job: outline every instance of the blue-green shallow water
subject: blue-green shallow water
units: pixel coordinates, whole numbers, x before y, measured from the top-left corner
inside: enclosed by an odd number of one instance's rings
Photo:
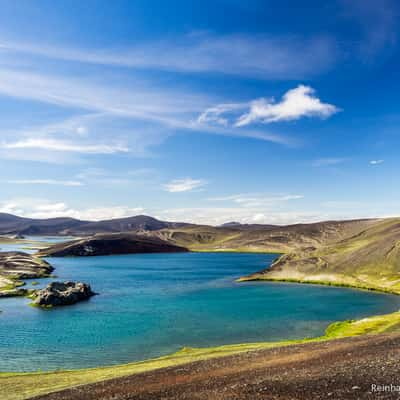
[[[77,258],[53,258],[49,260],[55,267],[58,278],[88,281],[100,295],[73,306],[43,310],[27,306],[29,300],[21,298],[1,299],[0,305],[0,371],[21,371],[80,368],[121,363],[169,354],[184,346],[200,347],[243,342],[269,341],[319,335],[330,322],[393,311],[399,308],[400,297],[331,287],[269,283],[235,283],[233,278],[262,269],[274,259],[275,255],[255,254],[188,253],[184,254],[156,254]]]

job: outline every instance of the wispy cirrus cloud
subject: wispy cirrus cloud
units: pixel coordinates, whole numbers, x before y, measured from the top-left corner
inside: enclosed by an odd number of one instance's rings
[[[106,113],[90,113],[75,116],[54,122],[41,125],[34,124],[1,131],[0,148],[1,157],[9,159],[44,161],[55,163],[70,162],[74,163],[79,162],[81,158],[96,155],[112,156],[117,155],[131,155],[139,157],[146,157],[151,156],[151,147],[160,143],[171,134],[159,126],[155,127],[142,125],[132,127],[132,122],[129,118],[119,117]]]
[[[178,92],[170,89],[152,86],[148,83],[142,82],[136,82],[127,88],[118,83],[110,84],[101,84],[89,79],[72,78],[63,76],[53,76],[48,74],[18,70],[0,69],[0,93],[12,97],[39,101],[65,107],[71,107],[123,117],[135,118],[150,121],[157,122],[174,127],[184,127],[188,125],[182,122],[182,115],[196,112],[206,105],[209,100],[208,96],[197,95],[193,93]]]
[[[0,68],[0,94],[14,98],[43,103],[59,107],[68,112],[79,110],[80,116],[37,127],[24,127],[11,133],[1,132],[3,141],[0,145],[1,155],[6,158],[59,162],[49,151],[75,154],[74,158],[64,156],[64,161],[77,159],[83,154],[110,154],[127,153],[141,156],[150,154],[149,149],[178,132],[208,134],[250,138],[290,146],[298,145],[298,139],[271,131],[248,129],[232,130],[222,114],[243,108],[241,104],[224,104],[209,109],[197,122],[193,122],[201,112],[216,101],[210,93],[197,93],[192,90],[171,88],[131,75],[128,82],[118,74],[113,74],[113,80],[96,79],[96,75],[67,74],[55,75],[42,66],[47,62],[43,57],[64,63],[72,62],[136,68],[194,72],[213,72],[237,75],[256,76],[265,79],[307,75],[327,66],[335,46],[329,38],[277,38],[260,35],[251,36],[239,34],[220,36],[209,33],[183,35],[179,40],[161,40],[150,45],[142,44],[123,49],[85,49],[1,40],[0,53],[10,61]],[[21,56],[27,57],[27,64],[23,69],[18,61]],[[15,68],[6,67],[14,58],[16,62]],[[304,54],[308,54],[307,62],[302,63]],[[268,57],[260,56],[268,52]]]
[[[195,190],[205,186],[208,182],[202,179],[185,178],[183,179],[176,179],[169,182],[163,185],[164,190],[165,190],[172,193],[187,192]]]
[[[208,108],[197,118],[197,122],[201,124],[206,124],[210,123],[224,126],[228,126],[229,122],[228,118],[224,115],[231,113],[235,111],[240,111],[248,105],[246,104],[236,103],[226,104],[221,104]]]
[[[332,104],[322,102],[315,94],[315,90],[308,86],[300,85],[295,88],[288,91],[283,95],[281,101],[277,102],[273,99],[260,98],[246,103],[232,103],[222,104],[208,108],[198,117],[197,121],[199,124],[210,123],[226,126],[230,123],[236,128],[259,122],[266,124],[283,121],[291,121],[306,117],[328,118],[341,110]]]
[[[0,148],[7,149],[37,149],[53,151],[82,153],[89,154],[111,154],[128,152],[129,148],[120,144],[94,144],[74,143],[55,139],[37,138],[39,139],[31,138],[0,144]]]
[[[70,180],[65,180],[45,179],[19,179],[15,180],[9,180],[5,181],[6,183],[24,185],[50,185],[71,186],[82,186],[85,184],[84,183],[80,181]]]
[[[336,60],[338,51],[335,41],[331,38],[324,36],[319,36],[308,38],[292,36],[251,35],[238,33],[227,35],[219,35],[209,32],[194,32],[194,33],[136,44],[122,48],[99,49],[64,47],[55,44],[18,42],[4,39],[0,42],[0,51],[11,53],[23,53],[36,56],[75,62],[114,66],[121,66],[140,69],[149,69],[197,73],[217,73],[255,77],[263,79],[297,79],[312,75],[328,69]]]
[[[175,91],[163,88],[154,88],[142,82],[127,88],[99,84],[87,79],[57,77],[22,71],[0,70],[0,93],[12,97],[48,103],[68,109],[81,109],[85,114],[40,127],[25,129],[21,132],[12,132],[13,141],[5,143],[10,148],[39,148],[39,142],[45,141],[48,147],[52,146],[60,151],[62,147],[79,153],[78,147],[85,148],[80,152],[110,154],[124,151],[129,148],[127,152],[144,155],[149,147],[159,143],[177,132],[189,132],[252,138],[292,146],[297,140],[284,135],[252,129],[232,130],[227,127],[193,123],[194,119],[212,100],[207,96]],[[99,146],[90,142],[92,130],[96,132],[96,143],[100,133],[104,131],[104,135],[107,140]],[[115,138],[119,136],[124,137],[125,144],[108,143],[110,137]],[[67,140],[58,138],[60,133],[75,136]],[[24,139],[14,139],[22,135]],[[26,154],[20,154],[19,157],[26,157]],[[56,144],[60,140],[67,142]],[[37,154],[31,156],[36,158]]]

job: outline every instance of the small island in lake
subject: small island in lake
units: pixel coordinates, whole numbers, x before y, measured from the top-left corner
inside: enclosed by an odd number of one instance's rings
[[[96,295],[88,284],[80,282],[74,282],[68,281],[66,282],[52,282],[48,284],[46,288],[34,292],[31,296],[33,300],[33,305],[44,307],[71,305],[81,301],[86,300],[95,295]]]

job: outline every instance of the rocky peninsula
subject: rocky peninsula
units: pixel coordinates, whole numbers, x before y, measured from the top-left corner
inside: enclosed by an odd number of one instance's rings
[[[27,295],[27,290],[20,288],[24,285],[23,279],[28,279],[48,277],[54,269],[49,263],[36,256],[21,252],[0,252],[0,297],[5,297],[23,295]]]
[[[99,234],[86,238],[64,243],[60,243],[39,251],[37,255],[41,257],[46,256],[58,257],[73,256],[100,256],[118,254],[153,253],[188,252],[186,248],[168,242],[157,237],[142,235],[135,233],[124,233],[120,234]]]

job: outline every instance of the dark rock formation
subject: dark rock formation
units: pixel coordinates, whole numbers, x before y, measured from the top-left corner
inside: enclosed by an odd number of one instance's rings
[[[94,256],[120,254],[150,253],[188,252],[187,249],[170,243],[157,237],[152,237],[135,234],[127,233],[125,234],[111,234],[97,235],[87,238],[70,242],[56,244],[48,248],[40,250],[38,254],[40,256],[62,257],[67,256]]]
[[[85,300],[96,294],[91,289],[90,285],[80,282],[73,282],[69,281],[67,282],[53,282],[47,285],[47,287],[41,290],[35,291],[33,304],[40,306],[58,306],[74,304],[80,301]]]

